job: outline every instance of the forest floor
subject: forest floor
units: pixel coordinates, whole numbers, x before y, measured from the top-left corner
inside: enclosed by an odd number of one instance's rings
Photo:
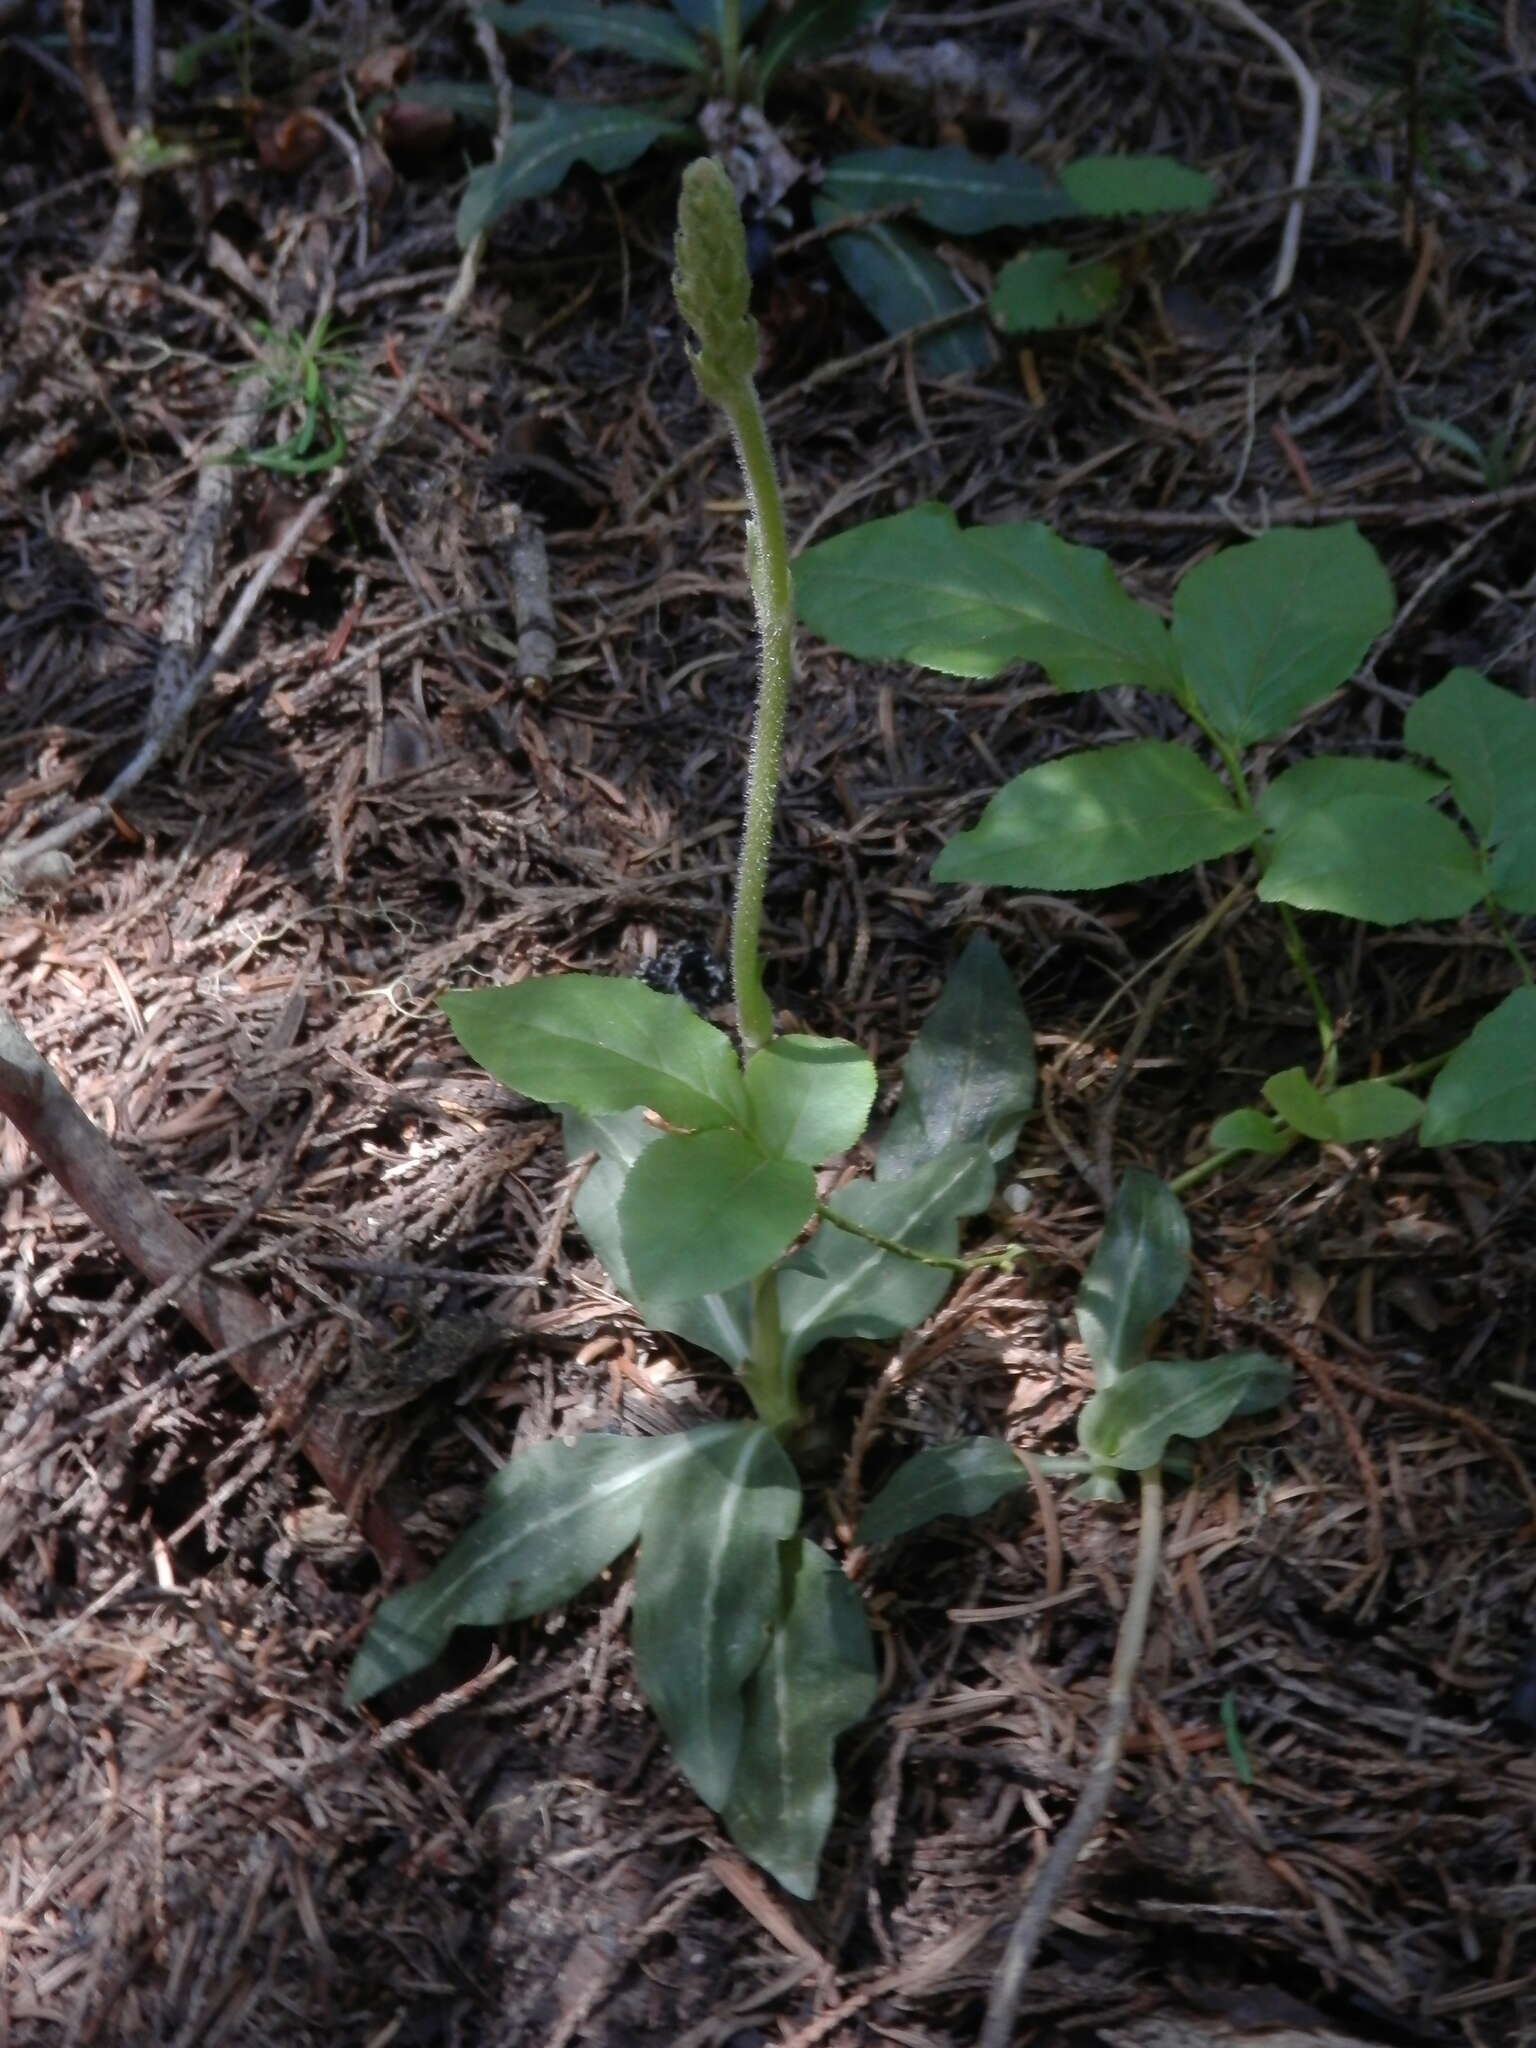
[[[673,948],[723,949],[753,665],[736,473],[690,376],[667,283],[679,155],[657,150],[611,181],[584,171],[500,221],[460,314],[432,340],[459,262],[453,211],[485,133],[466,124],[359,146],[350,113],[409,47],[417,79],[486,84],[466,17],[434,4],[276,6],[251,36],[215,0],[160,9],[156,132],[190,148],[124,211],[57,10],[22,9],[0,83],[5,504],[0,505],[0,845],[13,848],[99,798],[135,751],[160,677],[183,675],[316,477],[226,464],[235,523],[200,571],[186,556],[201,480],[275,346],[331,310],[342,423],[355,449],[430,340],[425,380],[385,452],[341,492],[230,647],[177,742],[70,847],[73,876],[0,909],[0,998],[119,1153],[281,1323],[265,1402],[151,1288],[2,1129],[4,1417],[0,1417],[0,2038],[18,2048],[168,2044],[769,2048],[973,2042],[1005,1929],[1093,1754],[1136,1514],[1049,1496],[860,1559],[884,1668],[880,1703],[843,1747],[841,1803],[816,1904],[793,1903],[742,1861],[677,1776],[629,1677],[622,1584],[461,1651],[457,1691],[382,1725],[341,1697],[382,1583],[378,1560],[295,1447],[318,1426],[430,1560],[466,1525],[492,1463],[555,1432],[739,1414],[728,1374],[639,1328],[572,1228],[556,1123],[467,1066],[432,1001],[442,986],[566,967],[625,974]],[[956,140],[1048,164],[1111,149],[1175,154],[1218,180],[1213,212],[1115,237],[1136,288],[1106,325],[1003,350],[990,373],[936,380],[851,300],[814,235],[774,253],[763,280],[764,381],[797,539],[938,498],[970,520],[1045,519],[1159,604],[1202,552],[1276,523],[1354,517],[1384,554],[1404,610],[1366,672],[1308,730],[1347,745],[1394,743],[1406,703],[1458,662],[1528,690],[1536,620],[1536,29],[1521,8],[1272,7],[1322,82],[1324,133],[1294,286],[1269,300],[1297,119],[1286,71],[1215,6],[1017,1],[888,16],[770,110],[808,169],[842,146]],[[1190,1341],[1275,1349],[1299,1368],[1294,1402],[1224,1434],[1176,1497],[1119,1799],[1054,1926],[1017,2039],[1107,2048],[1536,2042],[1536,1497],[1529,1341],[1536,1310],[1531,1149],[1395,1144],[1230,1169],[1190,1193],[1199,1283],[1178,1320]],[[1311,1018],[1261,914],[1241,910],[1187,960],[1122,1067],[1151,980],[1132,975],[1201,920],[1232,880],[1216,871],[1075,900],[935,887],[932,855],[994,786],[1063,743],[1160,730],[1143,699],[1056,696],[1031,669],[984,684],[850,662],[806,636],[768,911],[773,992],[804,1027],[860,1039],[889,1078],[966,934],[986,928],[1019,978],[1048,1083],[1017,1158],[1033,1274],[969,1284],[926,1335],[926,1371],[890,1397],[869,1480],[911,1445],[987,1430],[1032,1451],[1064,1448],[1089,1381],[1070,1303],[1102,1222],[1105,1160],[1179,1173],[1265,1074],[1315,1056]],[[1386,932],[1308,921],[1353,1072],[1424,1055],[1511,986],[1509,956],[1482,922]],[[546,541],[556,658],[542,686],[519,655],[512,559],[534,532]],[[518,82],[561,95],[621,96],[624,61],[508,44]],[[134,81],[128,6],[87,9],[99,92],[127,119]],[[817,1371],[834,1450],[885,1358],[853,1344]],[[1391,23],[1417,14],[1455,29],[1405,73]],[[966,247],[974,275],[1020,245],[1013,231]],[[1423,428],[1449,420],[1485,451],[1476,460]],[[294,431],[276,411],[255,418],[258,448]]]

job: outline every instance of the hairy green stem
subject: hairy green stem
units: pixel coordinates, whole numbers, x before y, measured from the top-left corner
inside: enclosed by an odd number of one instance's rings
[[[1134,1684],[1143,1654],[1161,1554],[1163,1514],[1162,1470],[1155,1466],[1141,1475],[1141,1520],[1136,1562],[1111,1669],[1105,1719],[1099,1743],[1075,1810],[1053,1846],[1016,1919],[992,1988],[977,2048],[1009,2048],[1025,1984],[1036,1953],[1066,1889],[1079,1858],[1107,1810],[1113,1792],[1130,1720]]]
[[[963,1275],[992,1266],[1008,1272],[1029,1255],[1022,1248],[1016,1247],[968,1256],[951,1256],[925,1251],[882,1235],[833,1210],[829,1205],[818,1202],[814,1212],[820,1221],[870,1244],[881,1250],[915,1263]]]
[[[798,1426],[803,1418],[798,1396],[798,1366],[785,1361],[776,1270],[771,1269],[753,1281],[751,1337],[753,1354],[738,1374],[760,1421],[774,1430],[788,1431]]]

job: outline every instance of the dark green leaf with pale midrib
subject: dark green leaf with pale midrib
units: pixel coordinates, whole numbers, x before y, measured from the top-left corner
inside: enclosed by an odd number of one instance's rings
[[[858,1526],[857,1539],[861,1544],[889,1541],[944,1516],[973,1516],[986,1511],[1004,1497],[1030,1487],[1029,1473],[1009,1446],[993,1438],[980,1437],[922,1450],[902,1464],[888,1482],[868,1503]]]
[[[1036,1066],[1032,1033],[1013,978],[994,942],[979,933],[967,943],[903,1063],[901,1101],[880,1145],[875,1176],[883,1181],[904,1177],[954,1146],[983,1143],[996,1164],[1009,1159],[1035,1096]]]
[[[1199,1440],[1211,1434],[1236,1416],[1263,1412],[1285,1400],[1293,1377],[1289,1365],[1262,1354],[1248,1352],[1199,1363],[1187,1360],[1155,1361],[1138,1366],[1093,1395],[1079,1418],[1079,1441],[1084,1451],[1112,1469],[1142,1471],[1161,1463],[1172,1439]]]
[[[1144,1358],[1157,1320],[1173,1306],[1187,1281],[1190,1268],[1190,1232],[1187,1216],[1177,1196],[1158,1176],[1137,1167],[1124,1173],[1099,1244],[1079,1286],[1075,1305],[1079,1330],[1094,1365],[1097,1386],[1104,1389]]]

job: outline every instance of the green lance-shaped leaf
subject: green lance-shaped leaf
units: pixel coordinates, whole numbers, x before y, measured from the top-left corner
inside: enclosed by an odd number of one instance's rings
[[[1215,184],[1203,173],[1167,157],[1106,155],[1081,158],[1063,168],[1060,175],[1063,188],[1085,214],[1108,217],[1137,216],[1169,212],[1206,210],[1215,200]]]
[[[975,827],[951,840],[934,863],[934,879],[1053,891],[1107,887],[1179,870],[1252,844],[1262,831],[1256,817],[1240,809],[1224,784],[1179,742],[1139,741],[1061,757],[1026,771],[997,791]]]
[[[948,1150],[976,1143],[984,1145],[997,1166],[1010,1158],[1035,1097],[1036,1065],[1032,1034],[1015,982],[994,942],[979,933],[968,942],[904,1060],[901,1101],[879,1147],[876,1176],[881,1182],[902,1179]]]
[[[1250,1107],[1228,1113],[1215,1121],[1211,1129],[1208,1142],[1212,1150],[1246,1150],[1270,1156],[1279,1156],[1289,1149],[1290,1139],[1277,1121]]]
[[[736,195],[722,166],[710,157],[690,163],[682,177],[672,288],[678,308],[698,339],[698,349],[688,352],[701,393],[716,403],[727,405],[755,373],[759,347],[758,327],[750,312],[751,285],[744,232]]]
[[[1002,331],[1009,334],[1045,332],[1060,328],[1077,328],[1096,324],[1115,306],[1121,296],[1122,276],[1118,265],[1103,259],[1075,262],[1065,251],[1039,248],[1010,261],[998,275],[989,304],[992,317]]]
[[[752,1292],[748,1284],[682,1301],[667,1301],[641,1294],[635,1287],[623,1252],[618,1206],[630,1171],[641,1152],[664,1135],[639,1110],[592,1118],[568,1111],[562,1121],[566,1156],[573,1161],[592,1151],[599,1155],[584,1178],[573,1205],[575,1221],[616,1287],[633,1302],[647,1328],[673,1334],[710,1351],[739,1371],[752,1353]]]
[[[1304,760],[1284,771],[1258,796],[1256,810],[1269,833],[1282,834],[1314,811],[1325,810],[1364,798],[1384,798],[1425,805],[1445,790],[1445,779],[1406,762],[1370,758],[1323,755]]]
[[[720,36],[722,10],[728,0],[671,0],[674,11],[697,32],[711,35],[718,41]],[[744,32],[752,26],[767,5],[767,0],[741,0],[740,13],[740,26]]]
[[[423,105],[446,108],[464,121],[489,129],[496,128],[499,113],[496,90],[487,82],[413,79],[395,95],[394,105]],[[514,118],[519,122],[532,122],[554,104],[548,97],[515,85],[511,88]]]
[[[932,1311],[952,1283],[952,1273],[893,1254],[824,1222],[807,1250],[788,1263],[778,1277],[785,1362],[794,1363],[818,1343],[838,1337],[891,1339],[916,1326]],[[830,1209],[884,1238],[925,1252],[954,1257],[958,1244],[958,1219],[982,1211],[991,1200],[996,1176],[985,1146],[954,1147],[900,1181],[858,1181],[830,1197]]]
[[[781,1605],[778,1545],[794,1533],[801,1513],[801,1490],[795,1471],[772,1431],[759,1424],[741,1424],[719,1432],[692,1432],[685,1439],[697,1452],[671,1466],[647,1495],[636,1571],[632,1639],[637,1680],[667,1734],[677,1765],[707,1805],[720,1812],[730,1797],[743,1737],[743,1687],[762,1661]]]
[[[1144,1358],[1156,1322],[1171,1307],[1187,1282],[1190,1268],[1190,1235],[1187,1217],[1178,1198],[1160,1178],[1140,1168],[1130,1168],[1124,1174],[1097,1249],[1079,1286],[1075,1305],[1079,1331],[1095,1367],[1096,1384],[1102,1389],[1112,1384]]]
[[[815,1165],[850,1148],[865,1130],[878,1081],[873,1064],[860,1049],[849,1041],[786,1033],[752,1056],[745,1070],[751,1134],[766,1153]]]
[[[461,247],[492,226],[512,205],[557,189],[578,160],[606,176],[628,167],[659,139],[682,137],[687,131],[677,124],[636,109],[619,106],[585,106],[554,101],[536,120],[515,127],[499,160],[480,167],[469,178],[457,213],[456,232]]]
[[[742,1122],[748,1109],[737,1057],[728,1036],[697,1015],[680,996],[659,993],[634,980],[579,975],[531,978],[507,987],[448,992],[438,999],[459,1041],[472,1058],[505,1085],[537,1100],[598,1114],[648,1106],[673,1125],[703,1129]]]
[[[664,9],[641,4],[601,4],[601,0],[518,0],[518,4],[500,4],[500,0],[486,0],[479,12],[505,35],[521,35],[544,30],[572,50],[611,50],[647,63],[685,70],[703,69],[704,53],[693,35]]]
[[[1491,854],[1488,877],[1498,901],[1517,914],[1536,913],[1536,705],[1467,668],[1455,669],[1410,708],[1404,727],[1408,744],[1444,767],[1452,777],[1456,801]]]
[[[347,1698],[357,1702],[432,1664],[460,1625],[494,1626],[536,1614],[570,1600],[637,1539],[648,1491],[672,1469],[696,1458],[701,1443],[735,1436],[738,1425],[717,1425],[685,1435],[646,1439],[591,1434],[570,1445],[551,1441],[516,1454],[489,1482],[486,1508],[426,1580],[390,1595],[382,1604],[351,1673]]]
[[[1299,1066],[1274,1075],[1263,1084],[1262,1093],[1289,1126],[1317,1142],[1354,1143],[1388,1139],[1412,1130],[1424,1113],[1424,1102],[1407,1090],[1385,1082],[1369,1081],[1348,1084],[1326,1093],[1320,1092]]]
[[[821,191],[853,214],[899,205],[912,205],[927,224],[950,234],[981,234],[1003,226],[1025,227],[1078,215],[1078,204],[1041,171],[1015,158],[983,158],[956,144],[937,148],[898,146],[857,151],[836,158],[829,167]]]
[[[888,1541],[944,1516],[976,1516],[1005,1497],[1030,1487],[1029,1474],[1009,1446],[994,1438],[980,1437],[922,1450],[903,1464],[866,1506],[856,1534],[860,1544]]]
[[[830,235],[828,246],[844,281],[888,334],[897,335],[941,315],[962,313],[975,305],[947,265],[921,242],[896,224],[881,223]],[[980,306],[974,306],[974,316],[923,340],[917,347],[917,359],[927,374],[937,377],[984,372],[995,361],[996,351]],[[819,227],[829,228],[857,211],[833,199],[817,198],[812,213]]]
[[[1255,1352],[1204,1362],[1160,1361],[1144,1364],[1093,1395],[1080,1414],[1078,1436],[1083,1450],[1109,1469],[1143,1471],[1162,1462],[1171,1439],[1199,1440],[1213,1433],[1232,1418],[1271,1409],[1287,1397],[1293,1380],[1290,1365]]]
[[[1476,850],[1449,818],[1418,803],[1387,797],[1364,797],[1303,813],[1278,837],[1257,891],[1262,900],[1343,915],[1384,926],[1460,916],[1482,898],[1486,885]]]
[[[760,90],[781,70],[808,63],[846,43],[866,20],[878,13],[890,0],[798,0],[764,36],[756,62]]]
[[[1206,719],[1229,743],[1240,747],[1280,733],[1353,674],[1373,640],[1391,623],[1394,611],[1393,589],[1377,554],[1353,524],[1313,530],[1277,530],[1220,553],[1195,567],[1182,579],[1174,599],[1173,637],[1186,682]]]
[[[1536,1139],[1536,989],[1521,986],[1508,996],[1474,1028],[1434,1079],[1420,1132],[1421,1142],[1429,1147],[1477,1141],[1529,1142]]]
[[[746,1684],[744,1728],[734,1778],[722,1816],[735,1844],[796,1897],[813,1898],[821,1853],[837,1800],[834,1747],[840,1734],[864,1718],[879,1692],[873,1649],[862,1601],[843,1573],[817,1546],[803,1538],[788,1548],[792,1575],[785,1612],[777,1619],[765,1656]]]
[[[767,1270],[809,1220],[816,1200],[814,1170],[803,1162],[767,1156],[754,1141],[736,1131],[716,1130],[689,1136],[666,1135],[645,1149],[629,1172],[617,1208],[624,1261],[640,1297],[681,1302],[703,1295],[723,1293]]]
[[[1123,591],[1105,554],[1063,541],[1043,524],[1032,522],[960,528],[951,509],[936,502],[860,526],[805,550],[796,563],[796,594],[802,621],[836,647],[865,659],[902,659],[952,675],[987,678],[1018,662],[1036,662],[1059,688],[1074,690],[1132,685],[1170,691],[1178,679],[1169,634],[1159,617]]]

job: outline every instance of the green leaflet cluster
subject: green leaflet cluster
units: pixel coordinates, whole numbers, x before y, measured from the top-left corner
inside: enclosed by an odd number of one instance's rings
[[[1259,899],[1289,909],[1329,912],[1384,926],[1459,916],[1482,903],[1496,916],[1536,911],[1536,706],[1467,669],[1455,669],[1411,707],[1402,737],[1413,760],[1324,755],[1300,761],[1252,789],[1242,762],[1247,748],[1277,740],[1350,678],[1395,611],[1391,585],[1375,551],[1354,526],[1275,532],[1208,557],[1178,584],[1170,626],[1124,591],[1105,556],[1032,523],[962,529],[945,506],[929,505],[859,527],[805,551],[796,568],[801,617],[832,644],[869,659],[904,659],[951,674],[988,678],[1014,662],[1035,662],[1061,690],[1133,686],[1170,696],[1193,724],[1189,742],[1140,741],[1057,757],[1014,777],[937,859],[937,880],[1055,891],[1114,887],[1244,851],[1253,858]],[[1282,1152],[1299,1135],[1340,1143],[1393,1136],[1418,1126],[1424,1144],[1536,1137],[1536,993],[1527,979],[1450,1054],[1425,1101],[1401,1086],[1371,1081],[1320,1091],[1298,1069],[1265,1084],[1270,1111],[1239,1110],[1212,1132],[1217,1147]],[[1194,750],[1203,737],[1217,767]]]

